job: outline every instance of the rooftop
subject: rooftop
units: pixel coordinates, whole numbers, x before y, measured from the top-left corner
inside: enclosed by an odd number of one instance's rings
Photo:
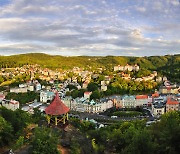
[[[61,115],[66,113],[69,112],[69,108],[63,103],[59,97],[59,93],[58,95],[57,91],[54,99],[50,105],[45,109],[46,114],[53,115]]]
[[[179,103],[179,102],[171,98],[168,98],[167,103],[165,104],[170,105],[178,105]]]
[[[147,99],[148,97],[148,95],[136,95],[136,99]]]

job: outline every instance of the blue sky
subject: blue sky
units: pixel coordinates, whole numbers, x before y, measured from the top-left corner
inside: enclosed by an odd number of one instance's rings
[[[0,0],[0,55],[8,55],[34,52],[33,53],[39,52],[56,55],[75,56],[83,55],[94,56],[118,55],[123,56],[146,56],[172,54],[180,54],[180,5],[179,0]]]

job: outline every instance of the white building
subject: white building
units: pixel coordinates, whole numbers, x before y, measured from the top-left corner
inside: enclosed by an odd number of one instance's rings
[[[132,71],[133,70],[133,66],[127,64],[124,68],[124,71],[129,70],[127,71]]]
[[[71,105],[72,101],[72,97],[70,96],[68,97],[66,97],[61,99],[64,104],[71,109],[72,108]]]
[[[81,112],[96,113],[98,113],[106,111],[108,109],[113,107],[113,101],[111,100],[106,100],[108,99],[101,100],[97,102],[93,100],[89,101],[88,99],[82,98],[79,98],[75,99],[73,102],[72,100],[71,106],[71,110],[73,110]]]
[[[107,85],[101,85],[101,91],[106,91],[107,89]]]
[[[47,101],[51,101],[54,97],[54,92],[50,91],[41,91],[40,94],[40,102],[47,103]]]
[[[136,101],[135,96],[130,96],[126,95],[122,97],[122,102],[123,108],[132,108],[136,107]]]
[[[15,111],[13,110],[19,109],[19,102],[14,100],[4,100],[6,99],[2,100],[1,104],[3,107],[7,107],[5,108]]]
[[[128,64],[124,66],[118,65],[119,66],[114,66],[114,71],[124,71],[128,70],[129,71],[139,71],[140,67],[136,64],[134,65],[130,65]]]
[[[27,93],[28,89],[27,87],[22,87],[18,88],[20,87],[16,87],[14,88],[10,88],[10,92],[15,93]]]
[[[28,88],[29,91],[34,91],[34,85],[29,85]]]

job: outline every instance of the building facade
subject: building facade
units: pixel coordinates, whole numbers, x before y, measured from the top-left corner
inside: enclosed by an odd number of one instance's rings
[[[179,109],[179,102],[173,99],[174,98],[169,98],[167,99],[166,108],[166,112],[174,111],[178,111]]]
[[[123,108],[132,108],[136,107],[136,101],[135,96],[131,95],[131,96],[126,95],[122,97],[122,100]]]

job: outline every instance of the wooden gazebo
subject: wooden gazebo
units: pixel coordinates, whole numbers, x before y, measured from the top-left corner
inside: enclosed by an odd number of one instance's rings
[[[56,92],[55,97],[51,104],[45,109],[45,114],[46,112],[48,124],[51,124],[49,123],[54,122],[57,127],[58,123],[62,123],[65,124],[66,122],[67,120],[68,122],[68,115],[69,109],[61,100],[59,96],[58,92]]]

